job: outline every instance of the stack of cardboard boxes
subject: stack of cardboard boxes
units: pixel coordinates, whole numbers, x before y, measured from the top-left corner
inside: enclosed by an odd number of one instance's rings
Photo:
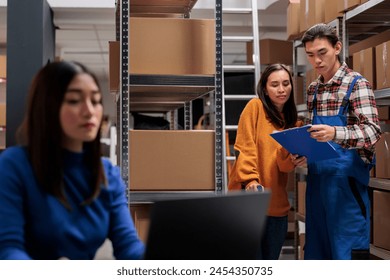
[[[130,129],[129,134],[129,188],[131,192],[130,196],[137,192],[152,194],[157,192],[206,191],[215,191],[215,130],[140,130]],[[161,17],[145,17],[145,13],[140,17],[132,13],[129,24],[129,75],[172,78],[179,76],[186,77],[201,76],[214,77],[216,69],[215,40],[215,19],[198,19],[180,18],[166,14]],[[154,85],[150,87],[130,87],[130,99],[136,95],[138,100],[152,103],[180,103],[182,108],[185,101],[191,101],[190,90],[179,85],[175,87]],[[145,241],[148,232],[150,204],[150,200],[139,203],[132,203],[130,208],[139,236]],[[118,92],[120,83],[119,75],[121,59],[120,42],[110,42],[110,91],[114,93]],[[130,111],[135,110],[130,101]],[[180,100],[172,100],[173,97]]]
[[[308,28],[318,23],[328,23],[343,15],[343,13],[356,7],[368,1],[369,0],[346,0],[342,1],[338,0],[290,0],[287,9],[287,35],[289,40],[299,39]]]
[[[344,1],[332,0],[328,1],[322,0],[290,0],[287,9],[287,36],[288,40],[299,40],[307,29],[318,23],[329,23],[338,18],[343,16],[343,13],[356,7],[368,1],[369,0],[362,0]],[[306,85],[307,85],[318,77],[314,69],[309,69],[306,73]],[[297,101],[304,101],[303,96],[297,96]],[[305,102],[297,102],[297,104],[301,104]]]
[[[129,186],[131,191],[214,190],[215,183],[214,168],[214,131],[187,131],[153,130],[149,131],[137,130],[131,130],[129,135],[130,175]],[[208,19],[152,18],[135,18],[130,18],[130,62],[129,71],[130,75],[138,74],[143,75],[207,75],[211,76],[215,74],[215,21]],[[184,91],[182,99],[186,99]]]

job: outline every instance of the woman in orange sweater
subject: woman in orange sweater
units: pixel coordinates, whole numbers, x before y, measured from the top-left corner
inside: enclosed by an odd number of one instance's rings
[[[271,64],[263,72],[257,88],[258,98],[251,99],[242,112],[240,118],[234,147],[236,155],[236,159],[229,180],[229,190],[236,190],[257,191],[259,185],[271,191],[271,198],[265,230],[262,239],[261,248],[257,258],[262,259],[278,260],[287,232],[288,220],[287,216],[290,208],[286,186],[289,172],[300,162],[286,150],[269,135],[274,131],[302,125],[298,120],[297,111],[294,100],[292,76],[288,68],[282,64]]]

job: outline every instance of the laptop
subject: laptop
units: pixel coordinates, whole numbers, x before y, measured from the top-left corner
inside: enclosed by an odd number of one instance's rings
[[[145,259],[158,260],[227,260],[256,259],[265,222],[271,192],[234,192],[222,195],[210,195],[210,197],[199,197],[183,199],[156,201],[152,206],[150,218],[150,225],[146,245]]]

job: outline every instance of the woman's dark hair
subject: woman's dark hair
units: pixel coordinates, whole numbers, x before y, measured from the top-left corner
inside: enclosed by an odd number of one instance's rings
[[[307,42],[312,42],[316,39],[326,39],[334,48],[338,42],[341,42],[335,28],[323,23],[320,23],[313,26],[306,31],[303,36],[301,40],[301,41],[304,47],[305,46]],[[341,59],[339,55],[338,56],[338,60],[341,61]]]
[[[264,69],[259,82],[257,86],[257,94],[262,102],[265,110],[269,119],[280,128],[290,128],[295,126],[298,118],[297,111],[294,99],[294,92],[292,76],[290,71],[286,65],[282,64],[271,64]],[[283,107],[283,111],[284,119],[283,117],[272,102],[268,95],[266,93],[266,87],[268,79],[271,74],[276,71],[280,71],[282,70],[288,73],[291,86],[291,93],[287,101]]]
[[[76,75],[85,73],[91,76],[94,80],[97,86],[100,87],[96,76],[80,63],[74,62],[61,61],[49,63],[40,70],[34,78],[31,85],[28,98],[27,110],[22,124],[17,133],[18,143],[27,146],[28,155],[31,162],[34,173],[39,184],[46,192],[56,197],[68,208],[70,207],[65,194],[63,178],[63,160],[64,152],[62,145],[63,130],[60,121],[59,114],[67,88]],[[100,193],[101,184],[106,184],[106,181],[101,160],[100,143],[100,127],[97,136],[93,141],[84,143],[84,160],[91,173],[91,193],[82,204],[91,203]]]

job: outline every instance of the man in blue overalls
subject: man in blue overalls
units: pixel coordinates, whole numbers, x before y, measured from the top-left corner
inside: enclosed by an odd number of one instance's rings
[[[374,145],[379,139],[381,134],[374,94],[369,82],[358,73],[349,68],[346,63],[341,62],[339,56],[343,46],[333,28],[324,24],[318,24],[307,30],[303,36],[302,40],[308,60],[320,76],[308,86],[307,104],[313,126],[309,129],[312,137],[321,142],[329,141],[336,149],[340,156],[336,159],[315,162],[308,165],[306,200],[306,238],[304,255],[305,259],[368,259],[369,255],[370,235],[370,209],[368,193],[369,171],[374,162]]]

